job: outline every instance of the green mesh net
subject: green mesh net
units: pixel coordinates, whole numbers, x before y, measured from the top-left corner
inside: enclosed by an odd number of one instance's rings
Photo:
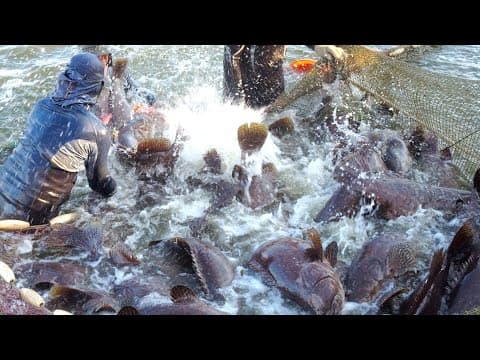
[[[436,134],[451,151],[454,163],[460,170],[463,176],[468,180],[472,180],[475,172],[480,166],[480,153],[477,149],[477,144],[480,144],[480,81],[464,79],[430,72],[413,65],[393,59],[381,53],[362,46],[342,46],[350,55],[345,64],[345,71],[348,81],[367,92],[416,121],[420,125]]]
[[[393,58],[379,51],[356,45],[342,46],[349,55],[341,69],[346,81],[371,94],[403,115],[404,123],[398,125],[405,127],[411,126],[411,120],[434,133],[441,141],[442,145],[448,146],[452,154],[453,162],[468,181],[472,180],[476,170],[480,167],[480,153],[475,145],[480,143],[480,81],[463,79],[430,72],[411,64]],[[282,94],[272,106],[266,111],[274,111],[282,109],[301,96],[321,87],[326,75],[318,64],[286,93]]]

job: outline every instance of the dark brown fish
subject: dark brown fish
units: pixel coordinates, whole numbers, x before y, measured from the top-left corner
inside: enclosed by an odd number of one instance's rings
[[[276,180],[278,176],[276,169],[272,163],[265,163],[262,168],[262,176],[253,176],[249,182],[249,175],[245,167],[237,164],[232,171],[233,182],[226,181],[222,179],[216,182],[205,184],[199,180],[198,185],[212,192],[213,197],[208,208],[201,217],[188,222],[192,236],[199,237],[207,225],[207,216],[226,206],[230,205],[234,199],[238,199],[245,205],[254,209],[261,208],[270,205],[276,201]]]
[[[26,279],[26,285],[32,288],[43,289],[49,288],[53,285],[79,286],[85,282],[87,269],[78,263],[74,262],[62,262],[40,261],[23,264],[15,268],[15,272],[21,275],[22,279]]]
[[[145,276],[128,279],[113,287],[113,294],[122,306],[137,306],[144,297],[153,293],[156,293],[167,296],[170,290],[169,281],[165,276],[157,275],[159,276]]]
[[[19,290],[15,287],[0,279],[0,315],[50,315],[51,313],[49,310],[43,307],[36,307],[27,303],[22,300]]]
[[[319,250],[322,245],[314,242],[313,246],[306,241],[293,238],[284,238],[278,240],[270,241],[260,246],[255,252],[248,264],[250,268],[258,272],[264,282],[268,285],[277,287],[284,295],[317,314],[339,314],[343,307],[345,296],[342,284],[338,275],[330,264],[336,263],[336,253],[334,249],[337,243],[331,243],[325,251],[325,257]]]
[[[376,216],[386,219],[394,219],[400,216],[411,215],[420,208],[431,208],[457,214],[467,208],[476,201],[475,196],[472,192],[449,188],[436,187],[417,183],[409,180],[397,178],[387,178],[385,179],[370,179],[352,182],[349,188],[345,186],[338,190],[327,203],[324,208],[315,218],[316,222],[337,220],[344,215],[352,216],[356,214],[360,206],[357,200],[362,198],[367,201],[373,202],[376,209]]]
[[[415,265],[415,251],[410,243],[405,241],[404,235],[392,233],[382,233],[363,246],[353,261],[347,272],[345,284],[348,301],[363,302],[373,302],[381,292],[386,288],[387,284],[396,278],[413,269]]]
[[[146,179],[139,182],[139,184],[137,192],[135,209],[139,211],[143,210],[147,207],[151,207],[159,204],[164,202],[168,195],[165,186],[163,182],[159,182],[154,179]]]
[[[454,295],[449,308],[448,311],[449,314],[464,314],[469,312],[480,307],[480,266],[477,259],[477,265],[474,270],[467,274],[459,285]]]
[[[362,193],[351,188],[343,184],[339,189],[337,189],[314,219],[315,222],[327,222],[340,220],[343,216],[352,217],[357,214],[360,209],[362,196]]]
[[[250,176],[245,168],[239,165],[235,165],[233,177],[239,180],[238,183],[244,187],[238,195],[239,200],[245,205],[253,209],[259,209],[273,204],[277,198],[276,196],[277,190],[277,183],[278,174],[273,163],[268,163],[262,165],[262,174]]]
[[[375,173],[382,173],[387,171],[387,168],[379,153],[370,146],[366,145],[362,146],[352,153],[342,158],[336,165],[333,175],[337,181],[343,184],[349,184],[354,180],[362,173],[366,173],[370,174]]]
[[[240,183],[230,182],[222,179],[217,182],[208,184],[202,184],[203,187],[212,192],[213,195],[209,206],[201,217],[195,219],[188,222],[192,236],[199,237],[205,229],[207,225],[207,218],[210,214],[214,214],[218,210],[231,204],[236,198],[240,197],[244,187]]]
[[[227,313],[219,311],[203,302],[199,300],[192,290],[184,286],[175,286],[171,291],[171,296],[172,304],[161,304],[141,307],[137,309],[138,308],[130,306],[122,308],[119,312],[119,315],[228,315]]]
[[[167,254],[170,253],[170,257],[186,261],[186,265],[190,264],[194,272],[198,278],[203,289],[209,298],[217,294],[218,289],[229,285],[233,280],[235,274],[233,265],[219,249],[209,244],[194,238],[184,238],[176,237],[162,242],[167,248]],[[156,241],[151,244],[154,245]]]
[[[416,162],[416,167],[425,174],[427,175],[429,183],[436,186],[457,188],[464,187],[463,179],[459,176],[459,171],[451,162],[451,156],[445,156],[440,147],[438,138],[433,133],[417,127],[412,133],[409,139],[409,150]]]
[[[426,154],[434,154],[439,152],[438,138],[431,132],[426,130],[421,127],[416,127],[409,136],[408,141],[408,149],[411,154],[415,159],[419,159]]]
[[[209,190],[213,193],[213,197],[209,206],[209,210],[206,212],[211,213],[217,210],[225,207],[230,205],[236,198],[239,194],[243,188],[239,184],[227,181],[222,179],[215,183],[207,186]]]
[[[392,136],[385,140],[382,153],[383,160],[387,168],[392,171],[399,174],[405,174],[411,169],[412,165],[412,158],[406,144],[403,140],[396,136]]]
[[[92,314],[104,311],[117,313],[120,308],[116,300],[113,299],[110,294],[104,291],[94,290],[78,287],[74,287],[59,285],[55,285],[50,290],[50,300],[47,305],[48,308],[58,308],[67,310],[75,314]]]
[[[478,261],[479,253],[475,248],[473,228],[471,220],[467,220],[457,232],[451,242],[447,250],[438,250],[433,255],[429,272],[426,278],[409,296],[401,305],[400,310],[402,314],[413,315],[411,314],[429,315],[433,315],[446,312],[450,296],[455,290],[466,274],[473,270]]]
[[[445,188],[419,184],[408,180],[400,179],[386,179],[384,180],[375,180],[367,181],[363,189],[368,197],[373,197],[379,206],[377,214],[382,218],[387,219],[393,219],[403,215],[409,215],[421,208],[431,208],[457,214],[462,208],[475,201],[474,197],[472,192],[449,188]]]

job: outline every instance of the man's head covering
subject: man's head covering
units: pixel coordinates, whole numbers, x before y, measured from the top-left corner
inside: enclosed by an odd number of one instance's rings
[[[94,105],[104,83],[104,67],[102,63],[95,54],[87,53],[82,53],[73,56],[65,71],[58,76],[57,86],[52,98],[55,103],[64,107],[74,104],[83,104]]]

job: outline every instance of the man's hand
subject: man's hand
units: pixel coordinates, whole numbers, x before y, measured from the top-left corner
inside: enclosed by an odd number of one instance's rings
[[[110,176],[108,176],[100,182],[98,192],[102,194],[103,196],[108,197],[112,196],[116,191],[116,189],[117,185],[115,180]]]
[[[346,52],[341,48],[334,45],[315,45],[314,49],[317,55],[321,58],[327,57],[331,57],[335,60],[341,62],[345,60],[347,56]]]

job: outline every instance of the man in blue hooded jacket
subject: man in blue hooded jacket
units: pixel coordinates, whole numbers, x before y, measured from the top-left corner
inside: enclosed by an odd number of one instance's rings
[[[58,215],[60,206],[68,199],[77,177],[77,173],[85,166],[88,183],[93,190],[105,196],[110,196],[115,192],[116,182],[109,174],[107,166],[107,157],[110,145],[110,137],[104,125],[90,110],[95,103],[104,83],[104,66],[97,56],[87,53],[81,53],[72,58],[65,71],[59,75],[55,92],[50,96],[39,101],[34,107],[28,121],[27,127],[18,145],[0,169],[0,219],[13,219],[29,221],[31,225],[41,224]]]

